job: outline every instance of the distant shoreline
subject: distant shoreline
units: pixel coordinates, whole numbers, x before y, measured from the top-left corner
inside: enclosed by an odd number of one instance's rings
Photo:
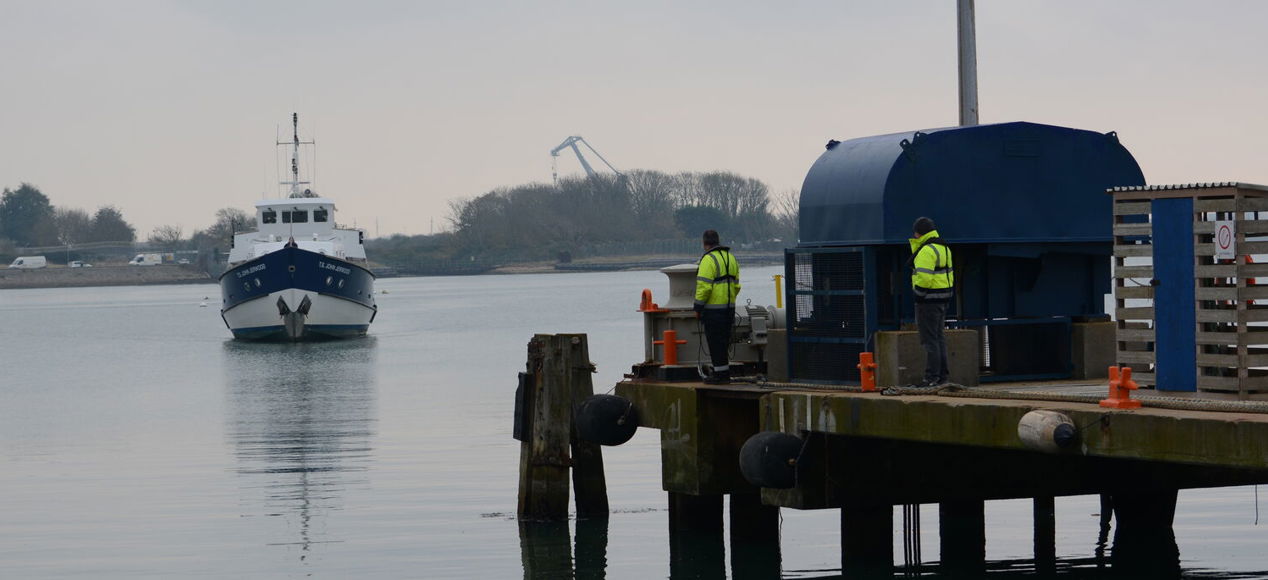
[[[530,274],[657,270],[670,266],[695,263],[699,256],[686,256],[654,257],[647,256],[637,257],[618,257],[582,260],[567,263],[549,262],[539,262],[507,265],[494,268],[487,273],[494,274]],[[756,266],[783,264],[784,257],[782,253],[747,254],[736,251],[736,257],[742,267],[747,265]]]
[[[215,279],[204,272],[182,265],[156,265],[152,266],[104,266],[80,268],[54,267],[28,270],[16,269],[0,269],[0,289],[22,289],[149,285],[172,284],[193,284],[216,283]]]
[[[33,270],[0,269],[0,290],[15,289],[161,285],[170,284],[215,284],[217,279],[203,272],[188,266],[168,265],[151,266],[104,266],[85,268],[52,267]],[[697,256],[668,257],[640,256],[588,259],[565,263],[543,261],[502,265],[477,274],[405,274],[382,277],[425,277],[451,275],[499,275],[659,270],[668,266],[696,262]],[[742,266],[778,265],[783,263],[783,254],[736,254]]]

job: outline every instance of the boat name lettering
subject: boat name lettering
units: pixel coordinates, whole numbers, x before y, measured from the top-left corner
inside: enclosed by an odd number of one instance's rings
[[[318,267],[321,269],[325,269],[332,270],[339,273],[347,275],[351,272],[350,268],[345,267],[335,264],[318,261]]]
[[[236,277],[241,278],[266,269],[266,264],[259,264],[238,272]]]

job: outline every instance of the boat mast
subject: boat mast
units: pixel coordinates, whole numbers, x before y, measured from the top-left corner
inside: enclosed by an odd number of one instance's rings
[[[292,179],[289,181],[280,181],[279,185],[290,185],[289,198],[298,198],[306,196],[300,191],[300,186],[311,184],[311,181],[300,181],[298,166],[300,145],[314,145],[315,141],[300,141],[298,134],[298,117],[297,113],[293,113],[292,117],[293,125],[293,138],[292,142],[277,141],[277,146],[288,145],[293,145],[291,161],[291,174]]]

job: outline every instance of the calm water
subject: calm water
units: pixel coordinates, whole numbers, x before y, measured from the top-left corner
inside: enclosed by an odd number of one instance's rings
[[[660,490],[658,435],[645,429],[624,447],[604,449],[612,517],[606,525],[589,522],[521,530],[515,512],[519,444],[509,436],[516,373],[524,367],[526,343],[533,333],[588,332],[597,391],[607,391],[642,355],[638,292],[647,286],[662,298],[668,285],[659,272],[382,279],[381,314],[365,340],[299,345],[246,344],[232,341],[219,318],[213,285],[0,291],[0,578],[287,578],[493,578],[566,577],[575,566],[578,577],[624,579],[671,577],[664,493]],[[1186,574],[1193,577],[1266,577],[1268,525],[1258,526],[1255,488],[1181,492],[1175,529]],[[828,578],[840,575],[838,513],[782,511],[783,578]],[[998,576],[1017,576],[1031,558],[1029,501],[988,502],[988,555]],[[1099,507],[1095,497],[1058,498],[1058,554],[1077,576],[1094,569]],[[747,269],[744,298],[772,304],[774,268]],[[924,506],[923,559],[937,560],[937,506]],[[897,525],[896,554],[903,556]]]

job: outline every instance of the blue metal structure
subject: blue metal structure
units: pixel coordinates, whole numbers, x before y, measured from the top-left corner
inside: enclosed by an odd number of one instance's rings
[[[1144,177],[1134,158],[1119,142],[1116,135],[1024,122],[915,131],[833,142],[809,170],[800,193],[800,244],[787,252],[790,372],[796,379],[834,382],[857,380],[857,353],[868,349],[872,334],[911,322],[913,309],[907,266],[912,223],[918,216],[930,216],[955,254],[957,297],[950,314],[955,326],[978,328],[995,337],[984,379],[1069,377],[1070,320],[1105,316],[1104,295],[1109,291],[1112,244],[1111,200],[1107,188],[1144,184]]]

